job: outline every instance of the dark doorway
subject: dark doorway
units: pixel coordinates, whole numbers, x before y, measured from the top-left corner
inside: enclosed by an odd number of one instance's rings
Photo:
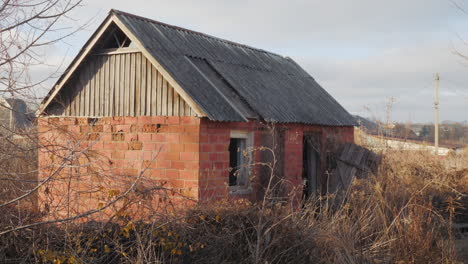
[[[316,195],[319,194],[320,188],[319,174],[320,172],[320,134],[316,133],[311,133],[307,134],[304,134],[303,145],[303,181],[304,183],[303,198],[307,199]]]

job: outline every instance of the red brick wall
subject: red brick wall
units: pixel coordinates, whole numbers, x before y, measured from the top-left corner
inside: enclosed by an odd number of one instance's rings
[[[151,210],[163,205],[167,207],[168,199],[171,203],[188,200],[179,197],[183,196],[192,199],[198,199],[198,190],[200,119],[193,117],[115,117],[113,118],[40,118],[38,126],[42,148],[39,154],[40,178],[44,179],[56,170],[75,144],[80,145],[75,151],[83,150],[83,153],[78,152],[72,162],[68,162],[71,166],[61,169],[42,190],[41,194],[43,205],[49,207],[51,212],[59,213],[58,217],[76,214],[102,206],[124,191],[143,173],[136,192],[130,193],[137,199],[144,198],[145,202],[133,202],[124,199],[107,211],[111,213],[120,210],[126,213],[140,214],[142,210]],[[164,187],[164,191],[158,191],[157,197],[148,195],[148,189]]]
[[[38,126],[40,142],[43,146],[39,154],[40,178],[44,179],[52,174],[54,180],[50,181],[41,190],[42,207],[47,207],[59,217],[76,214],[102,206],[116,197],[132,184],[141,172],[145,172],[137,189],[130,194],[133,199],[123,199],[111,207],[107,212],[123,214],[144,215],[144,210],[156,210],[192,200],[208,201],[214,199],[241,197],[256,200],[261,198],[261,183],[262,165],[252,166],[252,177],[251,192],[233,195],[229,193],[229,154],[228,150],[231,130],[238,130],[252,132],[254,145],[253,160],[255,164],[263,161],[262,141],[271,128],[256,121],[244,122],[213,122],[205,118],[185,117],[159,117],[70,118],[40,118]],[[350,127],[325,127],[294,124],[280,125],[275,126],[284,132],[284,154],[283,171],[278,174],[284,181],[285,193],[299,199],[302,192],[302,144],[304,132],[313,131],[320,133],[323,151],[330,147],[328,142],[353,142],[354,129]],[[54,174],[57,168],[70,153],[71,148],[76,152],[72,161],[65,162],[67,166]],[[158,189],[157,195],[149,195],[148,189]]]
[[[250,194],[234,195],[234,197],[239,197],[248,198],[252,200],[257,200],[262,197],[257,196],[261,187],[259,183],[261,175],[262,151],[269,151],[267,150],[262,150],[262,134],[272,129],[271,126],[252,121],[250,122],[214,122],[203,118],[201,122],[200,155],[200,200],[220,199],[220,198],[233,197],[233,192],[229,195],[229,188],[228,184],[229,174],[229,154],[228,150],[231,130],[241,130],[253,133],[254,137],[254,146],[252,174],[252,190]],[[354,127],[329,127],[294,124],[276,124],[276,128],[284,131],[284,154],[283,171],[277,173],[283,180],[284,193],[299,200],[302,193],[303,143],[303,138],[304,132],[318,132],[321,136],[321,140],[322,154],[331,147],[330,144],[337,144],[354,141]],[[322,168],[325,168],[325,159],[322,157]]]

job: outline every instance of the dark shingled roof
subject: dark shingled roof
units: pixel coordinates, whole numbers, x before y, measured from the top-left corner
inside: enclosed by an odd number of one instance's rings
[[[110,12],[115,14],[141,42],[147,50],[168,72],[207,115],[210,119],[218,121],[245,121],[251,118],[259,118],[269,122],[292,123],[300,123],[337,126],[348,126],[355,125],[355,119],[304,70],[290,58],[189,30],[177,27],[119,11],[113,10]]]

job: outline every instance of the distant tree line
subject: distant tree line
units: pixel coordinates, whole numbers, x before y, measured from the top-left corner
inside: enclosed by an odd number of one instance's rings
[[[390,125],[377,121],[372,121],[363,117],[355,116],[361,128],[366,132],[370,134],[403,139],[408,140],[416,140],[434,143],[434,135],[435,133],[434,124],[429,123],[425,124],[399,123],[394,123]],[[448,145],[452,147],[460,147],[468,145],[468,127],[466,124],[455,122],[448,123],[443,123],[439,125],[439,142],[442,144]]]

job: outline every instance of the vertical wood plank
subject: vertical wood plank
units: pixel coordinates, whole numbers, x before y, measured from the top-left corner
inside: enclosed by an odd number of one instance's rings
[[[184,116],[185,108],[184,103],[184,99],[183,101],[182,97],[179,96],[179,116]]]
[[[119,79],[120,77],[119,94],[119,114],[120,116],[124,116],[125,115],[124,111],[125,97],[124,91],[125,87],[125,58],[126,60],[125,54],[123,54],[119,56],[121,56],[120,67],[120,74]]]
[[[120,65],[121,55],[117,55],[119,54],[115,55],[115,68],[114,72],[115,76],[115,90],[114,95],[115,93],[114,106],[114,115],[117,116],[119,115],[119,107],[120,87]]]
[[[146,64],[146,60],[145,56],[141,56],[141,72],[142,70],[141,77],[141,90],[140,105],[141,106],[140,113],[141,115],[145,115],[146,103],[146,81],[147,77]]]
[[[90,103],[89,116],[94,116],[96,111],[96,108],[99,103],[99,60],[100,56],[97,56],[93,58],[94,63],[93,64],[92,76],[91,78],[93,79],[92,90],[91,88],[89,92],[90,98]]]
[[[79,109],[78,116],[83,116],[84,114],[84,101],[85,103],[84,96],[84,92],[86,84],[86,68],[83,68],[82,66],[81,70],[79,92],[79,100],[78,105],[79,103]]]
[[[109,99],[109,94],[110,88],[109,90],[111,79],[110,81],[109,75],[109,71],[110,55],[104,57],[103,70],[104,81],[103,85],[103,89],[104,91],[103,96],[104,102],[102,102],[103,106],[103,110],[101,114],[101,116],[108,116],[108,109],[110,98]]]
[[[124,89],[125,93],[125,99],[124,97],[125,103],[125,116],[129,116],[130,114],[130,68],[131,64],[130,57],[131,59],[131,54],[126,54],[125,69],[125,85]]]
[[[174,90],[173,87],[168,84],[168,116],[172,116],[174,115],[173,112],[174,106],[173,99],[174,95],[173,97]]]
[[[130,57],[131,64],[130,67],[130,85],[128,88],[130,91],[130,99],[129,97],[130,103],[130,111],[129,115],[131,116],[135,116],[135,54],[133,53],[129,55]]]
[[[191,113],[191,109],[189,105],[190,104],[185,103],[185,115],[187,116],[191,116],[192,114]]]
[[[138,53],[134,56],[136,56],[136,66],[135,73],[136,77],[135,82],[136,87],[135,88],[135,95],[136,101],[135,105],[136,111],[136,115],[141,115],[141,69],[141,53]]]
[[[186,115],[185,112],[185,102],[179,97],[181,99],[180,102],[180,112],[179,112],[181,116],[185,116]]]
[[[157,82],[157,105],[156,103],[157,110],[157,114],[155,115],[162,115],[162,77],[160,73],[158,71]]]
[[[167,114],[167,100],[168,96],[167,94],[168,90],[167,83],[164,79],[162,82],[162,110],[161,115],[166,116]]]
[[[87,75],[86,79],[88,80],[85,91],[85,116],[89,116],[90,112],[89,110],[90,108],[90,90],[92,89],[93,85],[92,71],[94,67],[93,66],[94,62],[91,58],[89,61],[89,67],[87,67]]]
[[[107,98],[105,96],[105,83],[109,82],[108,81],[105,77],[105,66],[106,60],[108,56],[101,56],[100,69],[100,94],[99,113],[98,112],[97,116],[104,116],[105,114],[105,103],[107,100]]]
[[[147,71],[146,69],[147,74],[146,85],[146,109],[145,111],[146,115],[150,116],[151,115],[151,111],[152,91],[152,77],[153,79],[152,73],[152,69],[151,64],[149,60],[146,60],[146,66],[145,64]]]
[[[156,68],[151,65],[153,64],[150,64],[150,66],[152,70],[151,89],[152,93],[151,100],[151,115],[155,116],[156,114],[157,116],[157,73]]]
[[[173,115],[175,116],[177,116],[181,115],[179,113],[179,96],[177,92],[176,93],[174,89],[172,89],[173,91]]]
[[[111,55],[109,59],[109,90],[110,88],[109,95],[109,109],[108,116],[112,116],[114,115],[114,111],[115,93],[114,91],[115,87],[115,76],[114,72],[115,68],[115,60],[116,56],[115,55]]]

